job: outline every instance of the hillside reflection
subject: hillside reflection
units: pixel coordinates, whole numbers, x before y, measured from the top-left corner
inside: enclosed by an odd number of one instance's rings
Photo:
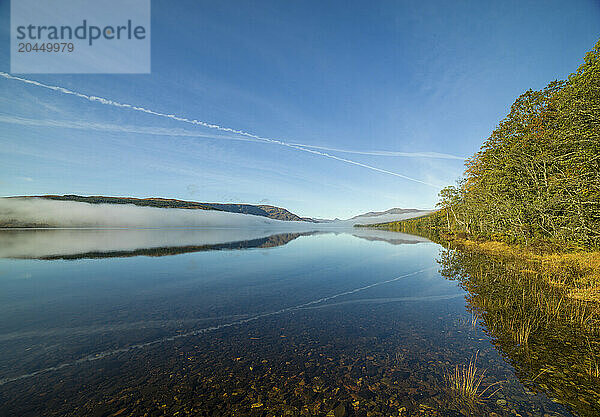
[[[155,257],[216,250],[239,250],[255,248],[268,248],[282,246],[302,236],[324,233],[349,233],[366,240],[386,242],[395,245],[428,242],[424,238],[396,233],[375,230],[337,229],[328,229],[304,231],[279,231],[255,229],[233,229],[205,228],[199,229],[165,228],[163,229],[42,229],[20,230],[0,230],[0,258],[57,260],[62,259],[66,260],[147,256]]]

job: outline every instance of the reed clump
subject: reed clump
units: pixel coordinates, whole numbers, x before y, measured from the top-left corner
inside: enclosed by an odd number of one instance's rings
[[[447,372],[446,376],[446,380],[448,387],[455,397],[472,404],[478,403],[489,398],[501,388],[499,388],[487,395],[485,394],[494,386],[498,383],[492,384],[481,390],[481,385],[486,373],[486,369],[480,370],[476,365],[478,353],[476,353],[475,357],[471,359],[467,365],[456,365],[452,371]]]

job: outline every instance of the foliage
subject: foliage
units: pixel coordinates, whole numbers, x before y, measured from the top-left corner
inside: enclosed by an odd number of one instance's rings
[[[482,147],[467,163],[464,177],[456,187],[448,187],[440,193],[440,207],[453,215],[446,225],[451,229],[488,237],[500,234],[508,240],[527,244],[537,240],[548,240],[582,246],[598,246],[600,242],[600,40],[594,49],[586,55],[584,64],[564,82],[553,81],[541,91],[528,90],[515,101],[508,115],[491,134]]]

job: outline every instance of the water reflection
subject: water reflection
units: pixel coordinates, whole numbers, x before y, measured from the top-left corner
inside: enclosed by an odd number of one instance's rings
[[[493,338],[493,342],[515,368],[521,380],[529,391],[541,391],[547,393],[558,402],[568,405],[580,416],[600,416],[600,313],[597,306],[569,298],[561,288],[550,284],[522,261],[487,257],[481,254],[445,249],[439,257],[443,275],[452,280],[458,280],[468,292],[468,306],[484,321],[488,334]]]
[[[498,415],[569,416],[569,412],[540,393],[529,393],[480,327],[471,325],[464,291],[456,281],[447,280],[438,274],[440,246],[425,239],[383,231],[321,230],[276,233],[266,230],[96,230],[14,231],[1,235],[0,279],[0,415],[258,415],[427,416]],[[478,351],[478,366],[488,369],[483,385],[502,383],[499,395],[472,406],[458,402],[448,389],[444,376],[454,365],[467,362]]]
[[[340,230],[325,227],[318,230],[283,232],[270,229],[248,228],[241,229],[231,228],[208,228],[123,229],[38,229],[22,230],[0,229],[0,258],[31,259],[72,259],[139,256],[164,256],[211,250],[262,248],[281,246],[299,237],[319,233],[350,233],[363,239],[387,242],[393,244],[410,244],[428,242],[426,238],[391,232],[363,229],[350,229],[344,228]]]

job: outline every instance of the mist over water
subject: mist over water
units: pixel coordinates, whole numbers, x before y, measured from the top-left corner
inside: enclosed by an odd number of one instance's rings
[[[354,224],[374,223],[412,217],[414,213],[368,217],[324,223],[313,223],[297,221],[282,221],[260,216],[208,210],[143,207],[130,204],[93,204],[69,201],[61,201],[38,198],[0,198],[0,258],[39,258],[90,253],[129,252],[142,249],[196,247],[251,241],[279,234],[301,234],[323,232],[345,232],[370,240],[380,240],[398,244],[422,242],[427,239],[385,231],[354,228]],[[13,227],[2,229],[2,226],[37,226],[48,227],[18,231]]]
[[[250,227],[261,226],[288,227],[290,223],[259,216],[225,212],[213,210],[202,210],[144,207],[126,204],[92,204],[68,201],[59,201],[37,198],[0,198],[0,223],[34,224],[55,227]]]

